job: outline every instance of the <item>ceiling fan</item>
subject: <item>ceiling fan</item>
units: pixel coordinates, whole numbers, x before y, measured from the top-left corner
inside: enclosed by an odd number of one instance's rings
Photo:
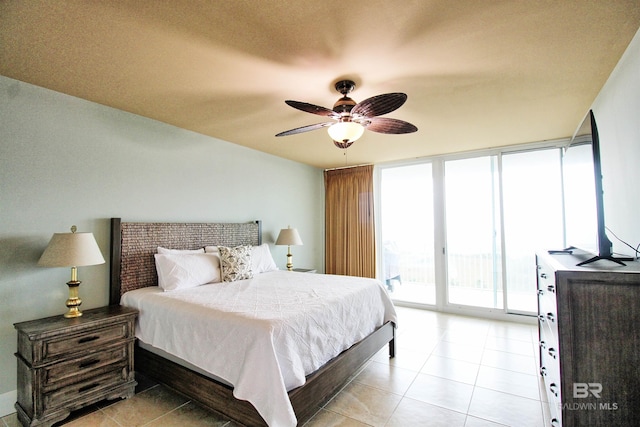
[[[389,113],[397,109],[405,103],[407,95],[403,93],[390,93],[374,96],[357,103],[347,96],[355,87],[355,83],[350,80],[340,80],[335,85],[335,89],[343,95],[334,105],[331,109],[303,102],[288,100],[284,102],[288,105],[302,111],[330,118],[332,121],[309,125],[285,131],[277,134],[276,137],[286,136],[328,127],[328,132],[337,147],[345,149],[352,145],[356,140],[360,138],[366,129],[379,133],[390,134],[400,134],[416,132],[418,128],[410,123],[401,120],[379,116]]]

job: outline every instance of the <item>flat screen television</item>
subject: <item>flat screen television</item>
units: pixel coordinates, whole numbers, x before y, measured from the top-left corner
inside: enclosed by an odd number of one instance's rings
[[[600,260],[608,260],[625,266],[624,261],[631,261],[635,258],[615,257],[612,251],[612,243],[607,236],[605,223],[604,206],[604,197],[602,181],[602,171],[600,155],[600,141],[594,113],[590,110],[572,138],[567,154],[575,147],[587,144],[591,149],[593,172],[593,182],[595,186],[595,227],[595,241],[591,244],[583,242],[570,242],[571,236],[568,235],[568,244],[596,253],[593,257],[576,265],[581,266]],[[578,217],[589,218],[593,212],[582,212],[575,213],[566,217],[566,228],[568,233],[573,225],[571,221],[579,222]],[[565,181],[571,181],[570,167],[565,167]],[[583,180],[583,184],[588,194],[591,184],[587,180]],[[571,199],[571,191],[565,191],[565,197]],[[568,205],[567,211],[571,210]]]

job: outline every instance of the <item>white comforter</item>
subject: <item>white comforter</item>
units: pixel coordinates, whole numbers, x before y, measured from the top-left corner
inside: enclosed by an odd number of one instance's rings
[[[251,279],[227,283],[216,283],[189,289],[165,292],[156,287],[134,290],[123,295],[121,304],[140,310],[135,335],[142,341],[193,364],[233,385],[235,398],[249,401],[270,426],[295,426],[297,422],[286,391],[305,384],[305,376],[315,371],[329,360],[368,335],[388,320],[396,323],[396,314],[392,303],[382,285],[377,280],[344,276],[302,273],[286,271],[274,271],[260,274]]]

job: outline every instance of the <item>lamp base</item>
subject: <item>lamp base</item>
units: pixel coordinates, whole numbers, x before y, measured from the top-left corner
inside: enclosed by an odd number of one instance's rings
[[[82,281],[72,281],[67,282],[69,289],[69,297],[66,302],[66,305],[69,309],[68,313],[63,314],[65,318],[73,318],[82,316],[83,313],[77,308],[81,305],[82,301],[78,296],[79,294],[79,286]]]
[[[287,262],[286,266],[288,271],[292,271],[293,269],[292,259],[292,255],[290,252],[290,248],[287,255]]]

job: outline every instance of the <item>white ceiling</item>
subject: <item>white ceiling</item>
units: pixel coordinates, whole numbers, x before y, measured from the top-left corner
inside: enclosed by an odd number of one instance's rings
[[[421,0],[407,1],[375,0],[360,1],[246,0],[13,1],[1,0],[0,5],[0,74],[123,110],[269,153],[322,168],[388,161],[569,137],[575,130],[640,25],[640,5],[637,0],[578,1],[556,0]],[[415,123],[419,132],[405,135],[383,135],[369,131],[346,152],[335,147],[324,129],[276,139],[275,135],[281,131],[324,121],[322,117],[295,110],[284,103],[288,98],[331,108],[340,95],[332,88],[335,81],[347,77],[358,84],[350,96],[356,101],[386,92],[404,92],[409,96],[405,105],[387,116]]]

